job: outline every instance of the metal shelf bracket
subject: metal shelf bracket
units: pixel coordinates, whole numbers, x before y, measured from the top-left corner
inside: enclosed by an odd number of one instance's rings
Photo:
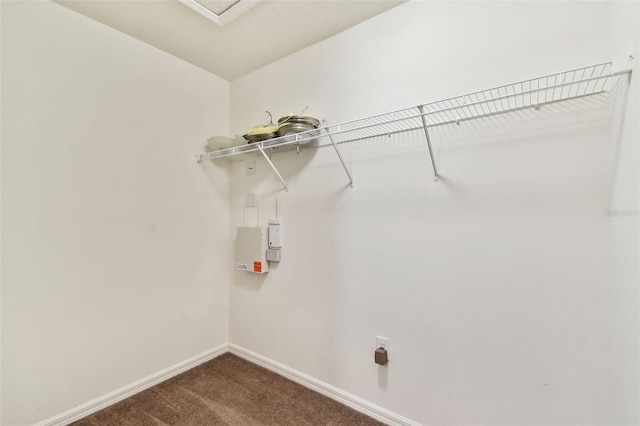
[[[418,109],[420,112],[422,123],[423,128],[425,133],[430,158],[433,170],[434,177],[433,182],[439,182],[439,177],[433,154],[427,123],[424,114],[424,105],[418,105]],[[459,122],[455,123],[459,125]]]
[[[288,185],[279,172],[269,157],[264,150],[264,149],[261,142],[257,142],[257,146],[263,156],[277,176],[283,184],[286,191],[288,192],[289,188]]]
[[[349,183],[350,187],[353,188],[353,180],[352,176],[345,163],[340,151],[339,150],[331,134],[331,133],[328,132],[327,127],[327,121],[325,118],[324,123],[325,127],[324,128],[326,134],[331,142],[340,161],[342,166],[344,169],[350,182]]]

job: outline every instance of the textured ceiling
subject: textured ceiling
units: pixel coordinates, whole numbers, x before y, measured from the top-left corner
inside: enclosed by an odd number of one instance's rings
[[[396,6],[406,0],[315,0],[311,1],[289,0],[266,0],[260,1],[238,18],[223,26],[217,25],[175,0],[166,1],[55,0],[57,3],[141,40],[230,81],[277,60],[338,33]]]

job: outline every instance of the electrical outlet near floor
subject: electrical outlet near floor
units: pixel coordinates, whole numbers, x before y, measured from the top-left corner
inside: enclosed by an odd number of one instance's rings
[[[389,351],[389,340],[387,337],[377,336],[376,337],[376,349],[380,348],[384,348],[385,350]]]

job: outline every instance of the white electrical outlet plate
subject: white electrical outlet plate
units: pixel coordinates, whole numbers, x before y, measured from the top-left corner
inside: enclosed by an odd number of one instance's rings
[[[251,193],[247,193],[245,197],[245,207],[250,208],[255,208],[256,206],[256,201],[255,194]]]
[[[376,336],[376,349],[380,348],[384,348],[385,350],[389,351],[389,339],[385,337],[380,336]]]
[[[249,176],[256,175],[256,161],[255,159],[253,160],[246,160],[245,162],[245,166],[246,176]]]

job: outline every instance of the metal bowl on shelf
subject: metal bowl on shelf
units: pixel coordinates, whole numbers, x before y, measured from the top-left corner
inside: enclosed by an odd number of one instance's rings
[[[293,135],[314,130],[319,126],[320,121],[313,117],[307,116],[289,114],[282,117],[277,121],[280,125],[277,133],[279,137]],[[316,142],[319,131],[317,133],[307,134],[303,136],[304,140],[299,141],[299,145]],[[317,136],[311,140],[308,136]]]
[[[299,124],[303,124],[312,126],[313,128],[317,128],[321,122],[319,120],[313,117],[300,115],[289,114],[282,117],[278,120],[278,124],[282,125],[292,123]]]
[[[247,143],[252,143],[259,142],[275,138],[278,136],[277,133],[261,133],[263,134],[255,135],[243,135],[243,137],[249,142]]]
[[[259,126],[255,127],[247,132],[248,133],[242,136],[250,143],[258,142],[263,141],[274,138],[278,136],[277,132],[280,126],[278,125],[267,125],[265,126]]]
[[[279,127],[277,132],[278,136],[285,136],[304,132],[315,129],[315,127],[311,125],[301,123],[287,122]]]

